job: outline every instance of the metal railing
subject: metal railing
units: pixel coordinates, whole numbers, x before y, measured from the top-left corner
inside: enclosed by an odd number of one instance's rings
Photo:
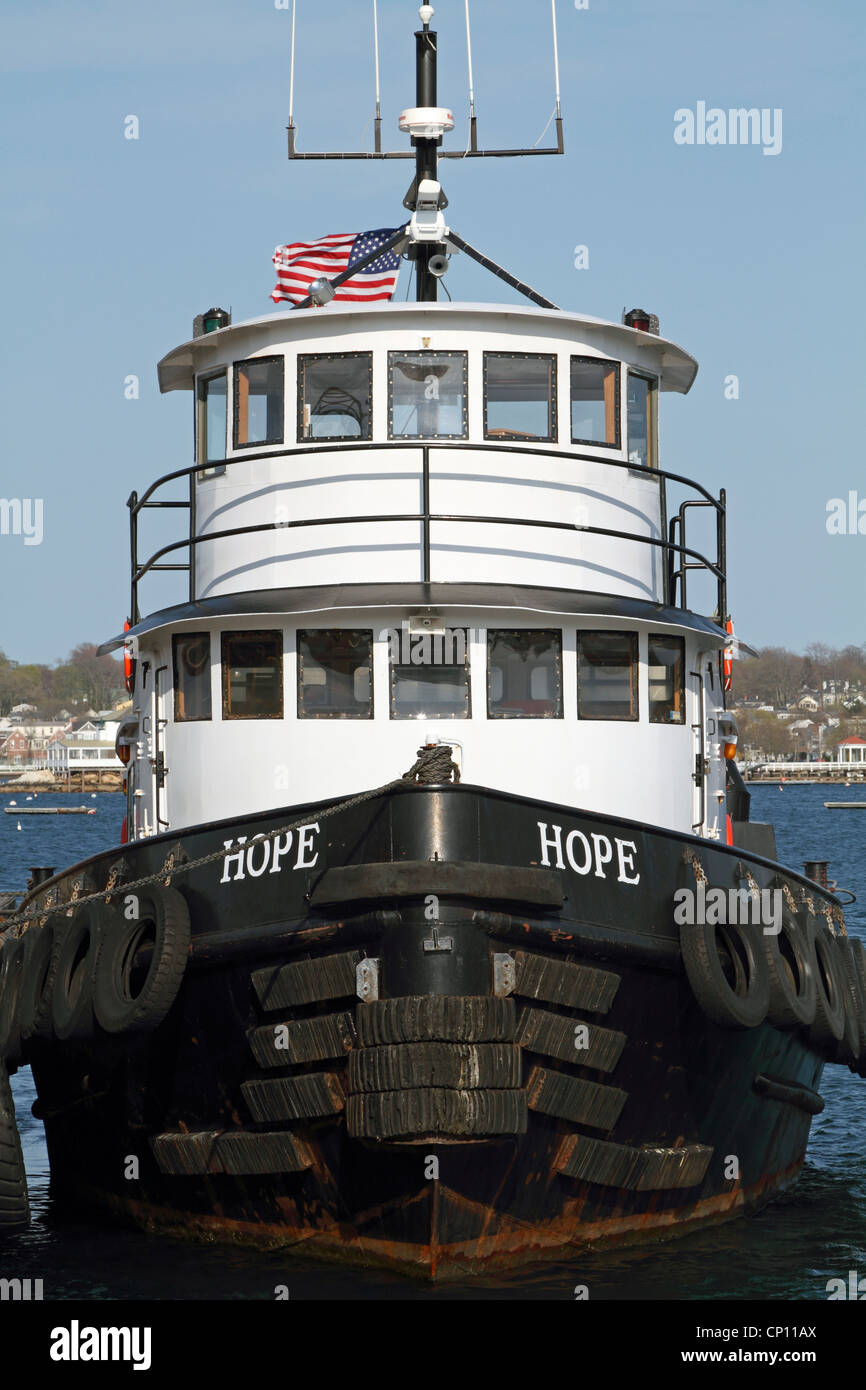
[[[257,452],[199,463],[167,473],[150,485],[140,497],[136,491],[129,496],[131,577],[130,621],[133,625],[140,620],[139,585],[145,575],[160,571],[188,572],[190,601],[195,599],[195,556],[197,548],[209,542],[252,534],[326,526],[416,522],[422,526],[422,582],[431,581],[431,529],[437,522],[530,527],[630,541],[660,550],[664,557],[664,601],[671,606],[687,609],[687,573],[697,569],[715,577],[718,603],[713,618],[723,626],[726,618],[726,502],[724,489],[717,500],[702,485],[682,475],[659,469],[639,469],[634,463],[559,449],[448,441],[367,441],[359,443],[320,444]],[[454,452],[462,448],[505,455],[552,458],[564,463],[576,461],[627,470],[661,482],[662,536],[656,537],[623,530],[561,521],[475,514],[434,513],[430,509],[430,456],[435,451]],[[421,451],[421,511],[404,513],[378,513],[272,522],[229,528],[196,536],[196,475],[213,468],[223,470],[238,464],[326,453],[389,452],[397,450]],[[138,520],[145,509],[188,509],[189,527],[185,538],[160,547],[142,563],[138,554]],[[685,545],[687,510],[698,507],[714,509],[716,516],[716,556],[714,561]],[[700,497],[686,500],[670,520],[665,540],[665,487],[669,481],[693,489]],[[153,500],[156,491],[179,479],[187,479],[189,499]],[[163,563],[163,557],[186,549],[187,561]]]

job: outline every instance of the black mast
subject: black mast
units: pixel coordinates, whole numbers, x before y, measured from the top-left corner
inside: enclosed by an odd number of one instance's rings
[[[424,21],[422,30],[415,33],[416,45],[416,105],[420,108],[435,108],[437,104],[437,33],[429,29],[429,21]],[[421,243],[414,247],[416,266],[416,301],[421,302],[436,301],[438,296],[438,280],[428,269],[432,255],[441,254],[445,248],[435,243]],[[416,154],[416,175],[415,186],[416,199],[422,180],[438,181],[438,147],[441,142],[441,138],[413,138]]]

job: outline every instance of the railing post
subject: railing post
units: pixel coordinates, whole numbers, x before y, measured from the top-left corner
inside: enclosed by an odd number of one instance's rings
[[[196,473],[190,473],[189,478],[190,495],[189,502],[189,516],[190,520],[189,529],[189,549],[188,553],[189,563],[189,601],[194,602],[196,595],[195,568],[196,548],[193,543],[196,532]]]
[[[430,528],[430,483],[429,460],[429,446],[425,445],[422,448],[422,471],[423,545],[422,579],[424,583],[429,583],[431,579]]]
[[[137,584],[137,525],[138,517],[137,513],[138,495],[134,490],[128,499],[127,504],[130,511],[130,577],[131,581],[130,594],[130,624],[134,625],[139,619]]]

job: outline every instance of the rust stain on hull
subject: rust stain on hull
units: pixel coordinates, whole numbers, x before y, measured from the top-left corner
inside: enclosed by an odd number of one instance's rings
[[[372,1265],[440,1283],[514,1269],[591,1249],[603,1249],[671,1238],[711,1225],[721,1224],[773,1200],[797,1179],[803,1160],[763,1179],[759,1183],[696,1201],[685,1209],[636,1213],[581,1223],[576,1199],[557,1221],[527,1225],[495,1211],[492,1206],[484,1208],[484,1231],[495,1220],[501,1229],[461,1242],[441,1242],[438,1235],[440,1208],[444,1200],[466,1206],[468,1199],[436,1182],[405,1205],[429,1203],[429,1238],[425,1243],[403,1242],[363,1233],[358,1226],[370,1225],[382,1211],[360,1213],[352,1223],[325,1218],[320,1226],[228,1218],[218,1213],[189,1213],[131,1198],[120,1198],[96,1189],[77,1187],[76,1192],[87,1202],[126,1216],[147,1232],[209,1243],[231,1243],[268,1250],[298,1248],[317,1258],[352,1265]]]

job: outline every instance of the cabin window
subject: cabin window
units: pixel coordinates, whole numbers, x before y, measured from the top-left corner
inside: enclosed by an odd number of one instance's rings
[[[615,448],[620,448],[620,368],[618,363],[596,358],[571,356],[571,430],[572,442]]]
[[[227,720],[236,719],[274,719],[283,717],[282,632],[274,630],[241,632],[223,632],[222,641],[223,717]]]
[[[591,631],[578,634],[578,717],[584,719],[638,720],[638,639],[636,633]]]
[[[368,630],[307,630],[298,632],[298,718],[369,719],[373,717],[372,664],[373,634]]]
[[[484,353],[484,436],[488,439],[514,439],[552,441],[556,439],[556,359],[553,355],[498,353]]]
[[[298,439],[370,440],[372,436],[372,353],[342,353],[323,355],[300,355],[298,362]]]
[[[234,448],[283,443],[284,360],[282,356],[254,359],[234,364]]]
[[[655,465],[654,435],[655,431],[655,381],[629,372],[627,384],[627,406],[628,452],[629,461],[639,467],[651,467]]]
[[[519,630],[492,630],[488,632],[488,718],[562,718],[562,633],[555,630]]]
[[[227,450],[227,374],[224,370],[216,374],[197,378],[197,463],[208,464],[218,460],[221,466],[202,470],[198,476],[214,475],[225,472],[224,460]]]
[[[651,722],[684,724],[684,683],[685,643],[682,637],[649,634],[648,642],[649,716]]]
[[[467,438],[467,354],[462,352],[389,352],[389,438]]]
[[[210,635],[206,632],[176,634],[172,637],[174,689],[174,717],[177,722],[186,722],[210,720],[212,716],[211,687]]]
[[[390,712],[393,719],[468,719],[471,715],[468,634],[464,629],[447,629],[439,633],[412,633],[403,628],[390,633]]]

